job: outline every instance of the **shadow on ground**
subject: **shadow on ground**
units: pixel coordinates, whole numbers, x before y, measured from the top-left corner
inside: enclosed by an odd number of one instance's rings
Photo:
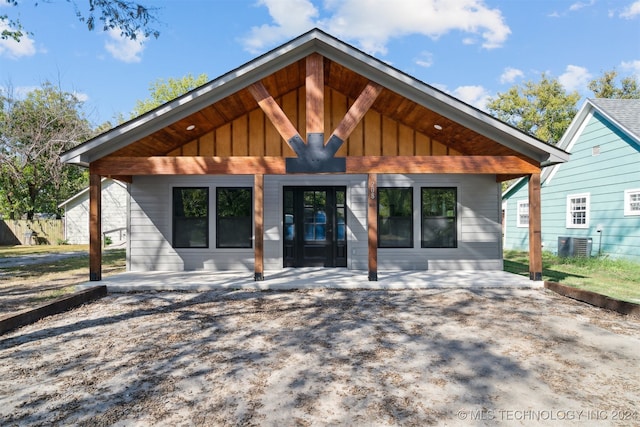
[[[150,293],[113,296],[21,330],[0,340],[0,386],[12,396],[0,411],[9,424],[71,423],[80,425],[137,422],[148,425],[157,423],[232,424],[370,424],[427,425],[449,420],[455,424],[457,409],[511,408],[518,404],[540,409],[587,401],[605,404],[603,399],[621,398],[612,390],[637,384],[638,375],[634,373],[625,378],[600,368],[599,387],[584,383],[580,375],[567,374],[595,368],[604,360],[616,357],[635,367],[639,358],[613,346],[601,350],[584,341],[580,335],[557,326],[553,304],[544,291],[456,290],[422,291],[214,291],[203,293]],[[627,398],[638,398],[637,392],[629,391]],[[584,310],[570,304],[570,310]]]

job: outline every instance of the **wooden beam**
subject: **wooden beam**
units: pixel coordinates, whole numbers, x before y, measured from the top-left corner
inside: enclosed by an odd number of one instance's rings
[[[365,115],[377,98],[383,88],[381,85],[370,81],[352,105],[334,131],[332,134],[344,141],[349,137],[355,128]]]
[[[377,259],[378,237],[378,211],[377,188],[377,174],[368,174],[367,187],[367,196],[368,201],[367,218],[368,240],[368,277],[369,281],[377,281]]]
[[[132,183],[133,181],[132,176],[130,175],[108,175],[107,178],[120,181],[126,183]]]
[[[261,82],[257,82],[248,87],[248,89],[262,110],[272,123],[284,140],[289,144],[289,140],[295,136],[299,136],[299,132],[289,119],[281,108],[267,90]]]
[[[184,156],[176,157],[159,157],[106,157],[91,164],[94,172],[102,174],[125,175],[235,175],[271,174],[281,175],[286,173],[284,157],[195,157]]]
[[[307,134],[312,133],[319,133],[324,134],[324,77],[323,58],[320,54],[314,53],[306,57],[306,78],[305,82],[306,88],[306,130]]]
[[[150,175],[251,175],[257,174],[272,175],[286,175],[285,159],[277,156],[204,157],[192,156],[168,157],[159,156],[157,157],[108,157],[98,160],[91,165],[93,173],[101,175],[123,176]],[[541,172],[539,168],[515,156],[361,156],[357,157],[346,157],[346,174],[386,173],[463,174],[518,174],[523,175]]]
[[[101,175],[90,172],[89,183],[89,259],[90,281],[101,281],[101,275],[102,253],[101,234],[102,230],[101,223]]]
[[[260,174],[256,174],[254,177],[254,217],[255,239],[255,244],[254,281],[260,281],[264,280],[264,175]]]
[[[496,175],[496,182],[502,182],[523,177],[523,176],[527,176],[529,174],[523,173],[521,174],[499,175]]]
[[[536,174],[531,174],[529,178],[528,188],[529,210],[529,271],[531,280],[542,281],[542,262],[541,229],[541,192],[540,173]]]
[[[445,174],[449,173],[464,174],[524,174],[539,173],[541,169],[515,156],[364,156],[362,157],[346,157],[346,164],[347,173],[440,173]]]

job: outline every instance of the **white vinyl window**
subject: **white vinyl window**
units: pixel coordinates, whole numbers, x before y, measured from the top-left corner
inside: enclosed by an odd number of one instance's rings
[[[590,198],[590,194],[579,194],[575,195],[571,195],[567,196],[567,213],[566,228],[588,228],[590,216],[589,212]]]
[[[517,202],[517,227],[529,227],[529,204],[528,200],[521,200]]]
[[[640,216],[640,189],[635,189],[633,190],[625,190],[624,195],[624,216]]]

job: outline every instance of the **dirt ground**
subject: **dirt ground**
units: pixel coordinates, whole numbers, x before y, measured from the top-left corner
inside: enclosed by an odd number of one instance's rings
[[[0,316],[12,314],[22,310],[31,309],[64,295],[74,292],[76,285],[87,281],[89,275],[88,256],[86,252],[30,254],[26,256],[0,258]],[[73,269],[70,271],[66,268],[56,268],[55,263],[68,258],[78,258],[86,261],[86,267]],[[110,265],[103,266],[103,277],[107,277],[124,271],[124,258],[123,261]],[[9,269],[12,267],[26,267],[17,272]],[[49,268],[42,268],[39,264],[50,264]]]
[[[103,299],[0,336],[0,425],[168,425],[175,426],[209,425],[409,425],[640,425],[640,320],[594,308],[542,290],[484,290],[445,289],[393,291],[214,291],[203,293],[168,293],[111,294]]]

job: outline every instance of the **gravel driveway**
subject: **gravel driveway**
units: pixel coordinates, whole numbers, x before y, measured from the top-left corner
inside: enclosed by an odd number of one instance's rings
[[[13,267],[17,267],[40,264],[51,263],[64,259],[82,256],[88,256],[87,251],[69,251],[67,252],[45,253],[37,253],[21,256],[12,256],[0,258],[0,269]]]
[[[453,425],[470,426],[490,424],[519,425],[640,425],[640,321],[569,300],[545,290],[438,289],[397,291],[353,290],[268,291],[224,290],[199,293],[153,292],[134,294],[113,294],[97,302],[49,318],[0,337],[0,425],[271,425]]]

